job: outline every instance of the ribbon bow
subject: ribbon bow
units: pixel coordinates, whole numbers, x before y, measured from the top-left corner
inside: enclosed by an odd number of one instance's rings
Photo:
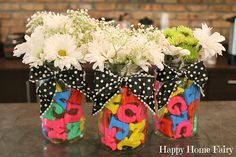
[[[204,84],[205,84],[208,79],[207,72],[204,65],[203,66],[203,62],[197,62],[199,63],[192,64],[189,66],[188,66],[185,68],[186,70],[178,72],[166,65],[164,65],[164,69],[161,71],[156,70],[157,74],[156,80],[163,83],[159,90],[158,91],[157,99],[158,101],[158,110],[162,108],[169,100],[171,93],[177,89],[177,87],[181,82],[181,78],[185,77],[186,78],[189,80],[193,81],[193,83],[197,85],[200,89],[203,96],[204,96],[203,91]]]
[[[95,87],[94,91],[95,91],[93,99],[95,103],[94,102],[93,110],[92,114],[94,115],[100,111],[109,101],[116,94],[120,91],[120,87],[125,86],[129,88],[133,93],[136,96],[153,112],[155,112],[154,97],[153,93],[154,77],[150,75],[143,73],[138,73],[127,77],[123,77],[113,74],[110,70],[104,69],[104,72],[97,70],[96,69],[94,74],[95,76]]]
[[[55,93],[56,87],[56,82],[61,81],[67,86],[75,89],[82,90],[83,90],[85,86],[85,82],[83,81],[84,73],[85,72],[74,69],[71,69],[63,71],[54,71],[48,67],[46,66],[41,66],[37,68],[34,67],[30,69],[30,81],[32,82],[45,80],[44,81],[37,89],[37,94],[39,95],[40,103],[40,115],[42,116],[48,108],[52,102],[52,99]]]

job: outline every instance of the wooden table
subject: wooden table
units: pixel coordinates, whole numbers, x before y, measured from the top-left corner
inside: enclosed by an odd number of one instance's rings
[[[146,145],[141,151],[129,153],[130,154],[113,153],[103,148],[100,143],[97,130],[97,116],[93,117],[90,115],[91,109],[91,104],[84,104],[87,124],[86,122],[87,127],[84,139],[77,143],[66,145],[56,145],[46,142],[41,133],[40,125],[41,125],[39,117],[39,104],[29,104],[25,103],[17,104],[0,104],[0,112],[1,110],[0,119],[0,156],[3,157],[114,157],[118,156],[141,157],[157,157],[161,156],[166,157],[171,155],[168,154],[160,153],[160,146],[166,146],[171,148],[178,147],[186,148],[188,146],[193,146],[197,148],[203,147],[207,147],[211,148],[218,145],[221,146],[232,147],[234,148],[232,157],[236,155],[236,125],[235,121],[236,117],[236,101],[227,102],[221,101],[217,101],[213,102],[201,102],[198,112],[198,134],[193,137],[180,140],[169,140],[153,133],[153,123],[150,116],[150,120],[149,131]],[[220,157],[229,156],[226,154],[215,154],[211,153],[207,154],[194,154],[185,152],[182,156],[190,157],[205,156],[210,157],[208,156]]]

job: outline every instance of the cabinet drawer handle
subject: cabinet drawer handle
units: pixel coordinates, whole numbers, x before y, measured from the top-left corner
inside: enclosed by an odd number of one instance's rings
[[[227,83],[228,84],[232,85],[236,85],[236,80],[228,80]]]

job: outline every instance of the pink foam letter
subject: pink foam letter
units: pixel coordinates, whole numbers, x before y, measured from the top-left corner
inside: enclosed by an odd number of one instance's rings
[[[184,137],[188,137],[192,135],[192,125],[190,121],[185,121],[183,122],[182,122],[177,125],[176,132],[174,138],[180,138],[181,136],[181,131],[184,127],[185,128],[185,132],[183,134]]]
[[[180,116],[181,115],[181,111],[185,111],[187,110],[187,106],[185,101],[182,97],[178,96],[173,96],[175,97],[172,97],[167,105],[167,107],[169,111],[171,114]],[[181,105],[178,107],[177,104]]]

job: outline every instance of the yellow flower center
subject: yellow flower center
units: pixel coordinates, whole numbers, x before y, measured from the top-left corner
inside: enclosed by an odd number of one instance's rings
[[[62,56],[66,56],[66,51],[64,50],[59,50],[58,53],[58,55]]]

